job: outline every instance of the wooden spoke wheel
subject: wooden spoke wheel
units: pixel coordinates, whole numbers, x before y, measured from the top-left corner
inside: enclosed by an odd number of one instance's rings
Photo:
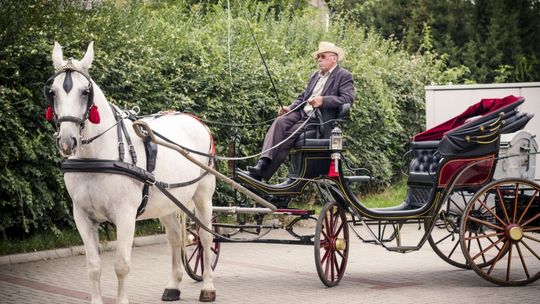
[[[315,263],[318,275],[323,284],[329,287],[337,285],[344,275],[348,259],[349,245],[349,231],[346,216],[343,208],[337,202],[328,202],[322,209],[316,227],[314,243]]]
[[[186,231],[186,242],[184,246],[183,256],[184,267],[188,275],[195,281],[203,281],[204,263],[204,257],[202,245],[199,235],[200,227],[193,223],[188,223]],[[212,257],[212,261],[211,266],[213,270],[216,268],[220,252],[220,241],[214,237],[214,240],[211,247]],[[219,227],[213,226],[213,231],[219,234]],[[212,218],[212,223],[216,223],[216,219]]]
[[[525,285],[540,278],[540,185],[524,179],[504,179],[490,183],[478,191],[469,202],[464,210],[463,218],[460,227],[460,244],[467,262],[475,272],[485,279],[493,283],[504,286],[516,286]]]
[[[466,261],[461,249],[459,239],[459,230],[464,208],[471,196],[466,191],[457,191],[450,195],[444,204],[435,223],[433,229],[428,238],[428,241],[431,247],[438,256],[445,261],[450,264],[457,267],[466,269],[470,268]]]

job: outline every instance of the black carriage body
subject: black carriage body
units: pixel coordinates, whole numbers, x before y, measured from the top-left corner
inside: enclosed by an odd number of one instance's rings
[[[473,192],[492,180],[497,162],[500,134],[514,132],[524,127],[533,115],[517,111],[517,107],[524,102],[524,98],[510,97],[485,104],[484,100],[474,106],[474,111],[467,110],[461,115],[436,127],[416,135],[412,143],[410,152],[412,157],[409,167],[407,184],[408,190],[405,200],[400,206],[370,209],[362,205],[348,185],[355,179],[343,174],[342,162],[339,162],[339,173],[337,177],[328,177],[332,152],[329,147],[329,139],[314,138],[318,131],[313,129],[307,131],[299,137],[290,155],[289,175],[286,181],[278,184],[268,184],[252,179],[247,174],[240,172],[236,175],[237,180],[262,196],[285,208],[291,196],[301,194],[311,179],[326,179],[330,181],[329,189],[332,196],[343,206],[359,216],[375,220],[418,219],[432,217],[438,212],[445,195],[457,189]],[[348,107],[342,113],[341,118],[347,117]]]
[[[289,178],[283,183],[272,185],[257,181],[242,173],[236,176],[239,181],[273,203],[282,203],[286,209],[289,198],[302,193],[307,184],[315,179],[323,180],[319,187],[325,203],[317,222],[314,242],[317,271],[325,286],[334,286],[341,280],[348,257],[348,228],[362,224],[371,234],[371,240],[357,235],[362,241],[379,244],[388,250],[403,253],[418,250],[428,241],[438,255],[454,266],[473,269],[489,281],[502,285],[523,285],[538,279],[540,272],[523,280],[499,279],[489,273],[481,273],[486,265],[494,266],[502,254],[506,254],[505,247],[500,247],[498,256],[486,259],[476,264],[474,260],[499,242],[518,245],[526,231],[536,231],[540,225],[540,186],[529,181],[508,179],[493,181],[498,155],[501,134],[514,132],[523,128],[534,115],[520,112],[516,109],[525,99],[510,96],[503,99],[483,100],[452,120],[419,134],[413,138],[410,151],[412,157],[408,171],[408,189],[405,200],[398,206],[386,208],[367,208],[358,199],[349,184],[366,179],[344,175],[344,161],[333,160],[328,139],[311,138],[313,131],[302,134],[290,155]],[[471,198],[459,214],[440,211],[455,191],[470,193]],[[424,225],[425,231],[418,242],[411,245],[403,243],[401,237],[401,226],[412,223]],[[472,208],[480,194],[492,193],[499,190],[500,195],[495,195],[495,208],[478,215]],[[471,248],[463,249],[462,256],[466,261],[454,260],[452,254],[471,244],[477,242],[481,252],[470,254]],[[507,219],[509,214],[518,219],[513,219],[497,232],[487,234],[483,232],[499,225],[492,218]],[[493,245],[481,245],[478,238],[497,235]],[[450,240],[451,246],[449,255],[437,247],[443,240]],[[447,234],[437,242],[431,237],[437,226]],[[336,271],[328,274],[328,255],[340,263],[329,266]],[[529,185],[519,196],[520,184]],[[450,217],[437,224],[443,213]],[[341,231],[341,236],[330,235],[332,231]],[[337,165],[337,175],[330,172]],[[353,217],[346,217],[344,212],[349,212]],[[480,116],[472,121],[471,116]],[[537,227],[522,228],[528,225]]]
[[[461,190],[473,193],[491,181],[496,168],[500,139],[500,134],[514,132],[523,128],[534,115],[517,111],[517,107],[524,102],[523,98],[510,96],[504,99],[488,104],[491,108],[481,102],[474,106],[476,111],[466,111],[466,117],[461,117],[463,124],[444,129],[439,126],[420,134],[427,135],[434,130],[438,132],[428,140],[412,141],[410,151],[412,158],[409,167],[407,184],[408,188],[406,198],[402,204],[395,207],[376,209],[370,209],[363,206],[347,186],[348,179],[341,174],[333,192],[334,196],[350,207],[360,215],[370,219],[382,220],[403,219],[416,219],[436,216],[445,196],[455,190]],[[464,121],[477,115],[484,115],[473,120]]]

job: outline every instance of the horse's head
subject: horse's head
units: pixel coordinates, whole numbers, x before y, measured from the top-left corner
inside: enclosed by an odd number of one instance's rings
[[[92,81],[88,73],[94,57],[93,42],[89,44],[87,51],[83,59],[79,61],[71,58],[64,60],[61,46],[56,41],[52,53],[53,64],[55,69],[55,74],[47,80],[44,90],[45,96],[49,104],[46,115],[48,120],[55,120],[58,128],[57,133],[56,144],[59,151],[63,156],[70,156],[75,154],[76,150],[81,144],[81,132],[85,125],[88,119],[94,123],[99,123],[99,115],[95,106],[93,98],[94,92],[92,85]]]

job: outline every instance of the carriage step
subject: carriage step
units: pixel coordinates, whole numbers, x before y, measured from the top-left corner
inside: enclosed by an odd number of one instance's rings
[[[283,225],[273,224],[264,225],[262,224],[233,224],[219,223],[215,223],[214,222],[213,227],[225,228],[242,229],[281,229]],[[223,234],[226,235],[228,234]]]
[[[417,246],[400,246],[396,247],[386,247],[387,250],[395,252],[405,253],[413,251],[418,251],[419,249],[419,247]]]
[[[343,177],[347,182],[351,182],[360,183],[373,181],[375,179],[371,176],[345,176]]]
[[[273,211],[269,208],[246,207],[245,207],[213,207],[212,209],[215,213],[236,214],[255,214],[272,213]]]

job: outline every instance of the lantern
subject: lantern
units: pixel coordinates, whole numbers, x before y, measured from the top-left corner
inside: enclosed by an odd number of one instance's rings
[[[329,172],[329,177],[334,177],[338,176],[339,168],[339,160],[341,156],[341,152],[343,148],[343,139],[342,132],[340,128],[336,126],[331,132],[330,141],[330,147],[329,147],[332,152],[331,157],[332,160]]]
[[[330,149],[334,152],[341,151],[343,147],[343,141],[342,132],[340,128],[336,126],[332,129],[330,139]]]

